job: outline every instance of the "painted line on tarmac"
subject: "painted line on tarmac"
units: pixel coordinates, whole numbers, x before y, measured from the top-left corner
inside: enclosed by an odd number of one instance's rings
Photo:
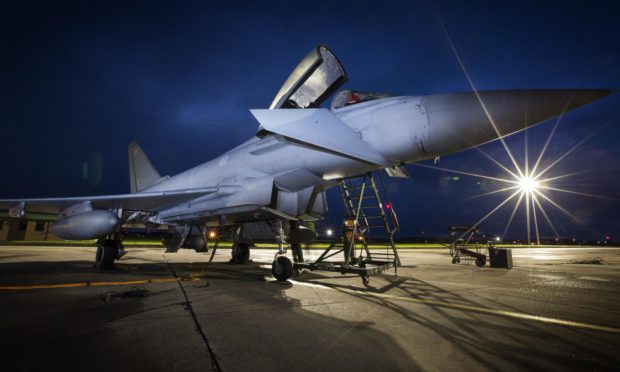
[[[559,325],[569,327],[620,334],[620,328],[579,322],[556,318],[504,310],[480,307],[476,306],[452,303],[434,300],[408,297],[354,290],[346,288],[335,288],[318,284],[312,283],[313,286],[320,286],[327,289],[331,289],[354,295],[377,297],[395,301],[402,301],[443,307],[458,310],[481,313],[485,314],[538,322],[542,323]],[[289,280],[295,284],[307,285],[308,283]]]
[[[364,292],[345,289],[343,291],[358,294],[367,295],[399,301],[413,302],[459,310],[475,312],[518,319],[533,321],[550,324],[554,324],[569,327],[608,332],[620,334],[620,328],[579,322],[556,318],[542,316],[504,310],[480,307],[475,306],[451,303],[441,301],[389,295],[385,294]]]
[[[113,286],[130,285],[147,284],[166,283],[182,281],[197,281],[201,279],[198,275],[185,278],[159,278],[140,280],[118,281],[83,282],[71,283],[48,284],[28,285],[0,286],[0,291],[15,291],[24,290],[47,289],[72,288],[79,287]]]

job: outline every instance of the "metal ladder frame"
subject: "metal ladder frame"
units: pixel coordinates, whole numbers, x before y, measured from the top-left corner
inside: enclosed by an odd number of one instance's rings
[[[387,199],[390,206],[390,212],[389,219],[384,209],[378,187],[371,173],[369,172],[360,177],[353,177],[340,180],[339,186],[346,213],[349,218],[345,218],[339,236],[335,239],[331,243],[314,262],[295,263],[294,267],[299,271],[303,269],[333,271],[344,273],[355,273],[362,277],[364,284],[368,284],[368,277],[386,270],[392,267],[397,268],[401,263],[394,241],[394,235],[399,230],[398,221],[389,197],[386,192]],[[374,259],[364,235],[371,231],[370,228],[384,227],[386,234],[386,251],[384,260]],[[344,260],[340,262],[330,262],[326,260],[340,253],[344,253]],[[368,216],[363,210],[373,208],[379,209],[380,214],[376,216]],[[382,225],[372,225],[368,222],[369,218],[380,218],[384,221]],[[359,239],[363,247],[357,257],[355,246]],[[361,183],[356,185],[352,184],[347,185],[347,181],[352,183],[354,179],[361,179]],[[368,206],[364,201],[369,199],[376,204]],[[382,187],[385,193],[385,185],[379,172]],[[371,195],[366,195],[369,187],[372,191]],[[352,221],[352,226],[347,226],[347,221]],[[354,192],[357,188],[359,193]],[[362,256],[365,251],[366,257]],[[350,232],[350,237],[346,235]]]
[[[374,229],[382,227],[385,229],[386,248],[393,254],[396,266],[400,266],[401,264],[394,240],[394,235],[399,229],[398,220],[386,190],[382,175],[378,173],[381,183],[382,190],[389,206],[389,218],[385,211],[386,207],[382,202],[379,190],[373,176],[370,172],[360,177],[362,181],[360,185],[349,186],[344,178],[340,184],[340,190],[347,214],[354,216],[355,228],[352,233],[358,232],[359,228],[363,230],[361,234],[362,237],[367,236],[372,233]],[[372,260],[372,254],[368,247],[367,241],[364,237],[362,241],[363,246],[368,258]],[[370,225],[369,218],[377,218],[383,221],[383,225]],[[379,210],[379,215],[368,216],[364,211],[368,209]],[[364,199],[373,199],[374,204],[370,205],[364,205]],[[355,235],[350,240],[350,245],[349,250],[352,251],[355,240]],[[372,194],[369,196],[365,193],[368,187],[372,190]],[[351,189],[359,188],[360,192],[356,195]]]

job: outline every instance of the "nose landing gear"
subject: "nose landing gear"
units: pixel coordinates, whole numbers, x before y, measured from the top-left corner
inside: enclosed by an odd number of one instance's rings
[[[293,274],[294,266],[290,258],[285,255],[287,250],[288,243],[283,227],[283,222],[279,220],[274,223],[272,228],[276,235],[276,240],[278,244],[278,252],[275,256],[272,265],[272,275],[279,281],[287,281]]]

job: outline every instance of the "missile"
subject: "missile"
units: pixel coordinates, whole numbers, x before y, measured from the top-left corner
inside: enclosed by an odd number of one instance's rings
[[[115,230],[119,223],[119,219],[117,215],[107,210],[93,210],[85,212],[60,218],[52,224],[52,230],[55,235],[63,239],[70,240],[77,240],[94,239],[106,236]]]

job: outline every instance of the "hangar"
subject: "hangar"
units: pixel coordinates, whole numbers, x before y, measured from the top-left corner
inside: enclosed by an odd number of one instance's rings
[[[51,223],[47,221],[30,221],[14,219],[9,220],[0,220],[0,241],[57,241],[62,240],[51,232]]]

